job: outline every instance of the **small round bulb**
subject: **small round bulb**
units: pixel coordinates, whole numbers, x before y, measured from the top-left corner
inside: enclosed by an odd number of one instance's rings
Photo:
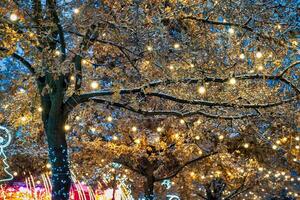
[[[263,54],[261,53],[263,52],[258,51],[257,53],[256,51],[256,56],[257,58],[261,58]]]
[[[204,86],[200,86],[198,89],[199,94],[205,94],[206,90]]]
[[[229,28],[228,30],[229,34],[234,34],[234,32],[235,32],[233,28]]]
[[[179,49],[180,48],[180,44],[179,43],[175,43],[174,46],[175,49]]]
[[[13,20],[13,22],[18,20],[18,16],[14,13],[12,13],[9,18],[12,22]]]
[[[230,77],[229,83],[232,85],[236,84],[236,80],[233,76],[231,79]]]
[[[97,89],[99,87],[99,83],[96,81],[92,81],[90,85],[91,88],[93,89]]]
[[[76,14],[77,14],[81,11],[77,8],[76,8],[72,11]]]
[[[244,55],[243,53],[239,55],[239,58],[243,60],[244,58],[245,60],[245,53]]]

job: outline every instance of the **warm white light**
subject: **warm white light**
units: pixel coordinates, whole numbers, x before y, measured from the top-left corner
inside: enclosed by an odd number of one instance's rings
[[[298,145],[295,146],[296,149],[300,149],[300,146]]]
[[[235,32],[233,28],[229,28],[228,31],[230,34],[234,34],[234,32]]]
[[[199,94],[205,94],[206,90],[207,89],[203,86],[200,86],[198,89]]]
[[[249,148],[250,144],[249,146],[249,143],[245,143],[243,146],[245,147],[243,148]]]
[[[194,68],[194,64],[190,64],[190,67],[193,68]]]
[[[79,121],[77,120],[80,120],[80,118],[81,117],[77,116],[76,115],[75,120]]]
[[[258,71],[263,71],[264,69],[263,65],[259,65],[257,68]]]
[[[153,51],[153,47],[150,45],[148,45],[147,48],[148,51]]]
[[[182,118],[180,121],[181,124],[185,124],[185,122]]]
[[[236,84],[236,80],[233,76],[231,79],[230,77],[229,83],[232,85]]]
[[[99,87],[99,83],[96,81],[92,81],[90,85],[91,88],[93,89],[97,89]]]
[[[130,129],[134,132],[136,132],[137,131],[137,127],[134,126]]]
[[[81,11],[77,8],[76,8],[72,11],[76,14],[77,14]]]
[[[174,70],[174,66],[173,65],[169,65],[169,69],[172,70]]]
[[[200,136],[196,136],[195,138],[196,140],[200,140]]]
[[[277,145],[272,145],[272,149],[276,150],[277,149]]]
[[[13,176],[17,176],[18,174],[19,173],[15,172],[14,171]]]
[[[71,126],[67,124],[64,126],[65,131],[66,130],[67,131],[71,129]]]
[[[56,56],[59,56],[61,54],[60,51],[57,50],[54,52]]]
[[[296,139],[294,140],[299,141],[300,139],[300,137],[298,136],[294,138]]]
[[[163,128],[161,127],[157,127],[157,132],[162,132]]]
[[[44,111],[43,110],[42,107],[39,107],[38,110],[40,112]]]
[[[239,55],[240,60],[241,59],[245,59],[245,53],[244,55],[243,53]]]
[[[263,54],[261,53],[263,52],[258,51],[257,53],[256,51],[256,56],[257,58],[261,58]]]
[[[219,137],[219,140],[223,140],[224,138],[224,136],[223,135],[219,135],[218,139]]]
[[[110,116],[108,116],[107,119],[108,122],[110,122],[114,119]]]
[[[21,121],[25,122],[27,118],[24,116],[22,118],[21,116]]]
[[[51,164],[49,163],[47,163],[46,166],[48,169],[51,168]]]
[[[9,18],[11,21],[17,21],[18,20],[18,16],[14,13],[12,13]]]
[[[76,79],[74,78],[76,77],[72,76],[71,75],[70,80],[74,81]]]
[[[86,65],[88,63],[86,59],[82,59],[81,63],[82,65]]]
[[[180,44],[179,43],[175,43],[174,46],[175,50],[176,49],[180,48]]]
[[[96,130],[96,128],[92,127],[89,129],[93,132],[97,131]]]
[[[118,140],[118,137],[117,136],[113,136],[113,140],[116,140],[114,141]]]
[[[133,141],[137,144],[140,144],[140,139],[136,139]]]

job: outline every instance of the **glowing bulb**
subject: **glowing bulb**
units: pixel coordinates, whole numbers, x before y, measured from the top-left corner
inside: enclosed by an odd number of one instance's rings
[[[300,146],[298,145],[295,146],[296,149],[300,149]]]
[[[296,139],[294,140],[299,141],[300,139],[300,137],[298,136],[294,138]]]
[[[249,148],[250,144],[249,146],[249,143],[245,143],[243,146],[245,147],[243,148]]]
[[[77,8],[76,8],[72,11],[76,14],[77,14],[81,11]]]
[[[82,59],[81,63],[82,65],[86,65],[88,63],[86,59]]]
[[[90,85],[91,88],[93,89],[97,89],[99,87],[99,83],[96,81],[92,81]]]
[[[61,54],[60,51],[57,50],[54,52],[56,56],[59,56]]]
[[[281,29],[281,25],[279,23],[277,26],[278,29]]]
[[[190,64],[190,67],[193,68],[194,68],[194,64]]]
[[[13,22],[18,20],[18,16],[14,13],[12,13],[9,18],[12,22],[13,20]]]
[[[239,55],[240,60],[241,59],[245,59],[245,55],[243,53]]]
[[[137,131],[137,127],[134,126],[130,129],[134,132],[136,132]]]
[[[19,173],[15,172],[14,171],[13,176],[17,176],[18,174]]]
[[[233,28],[229,28],[228,31],[230,34],[234,34],[234,32],[235,32]]]
[[[108,122],[110,122],[114,119],[110,116],[108,116],[107,119]]]
[[[64,128],[67,132],[68,131],[71,129],[71,126],[67,124],[64,126]]]
[[[185,122],[182,118],[180,121],[180,124],[185,124]]]
[[[174,46],[175,50],[176,49],[180,48],[180,44],[179,43],[175,43]]]
[[[272,145],[272,149],[276,150],[277,149],[277,145]]]
[[[169,69],[172,70],[174,70],[174,66],[173,65],[169,65]]]
[[[47,163],[46,166],[49,170],[51,168],[51,164],[49,163]]]
[[[147,47],[148,52],[149,51],[153,51],[153,47],[149,45]]]
[[[71,75],[70,80],[74,81],[76,79],[74,78],[76,77],[72,76]]]
[[[157,127],[157,132],[162,132],[163,128],[162,130],[162,127]]]
[[[190,176],[194,177],[195,175],[195,173],[194,172],[190,172]]]
[[[117,136],[113,136],[113,140],[115,141],[119,139],[118,138]]]
[[[259,65],[257,68],[258,71],[263,71],[264,69],[263,65]]]
[[[219,135],[218,139],[219,137],[219,140],[223,140],[224,138],[224,136],[223,135]]]
[[[27,118],[24,116],[22,118],[21,116],[21,121],[25,122]]]
[[[258,51],[257,53],[256,51],[256,56],[257,58],[261,58],[262,56],[262,52]]]
[[[97,131],[96,130],[96,128],[92,127],[89,129],[93,132]]]
[[[198,89],[199,94],[205,94],[206,90],[207,89],[203,86],[200,86]]]
[[[229,83],[232,85],[236,84],[236,80],[233,76],[231,79],[230,77]]]
[[[81,117],[77,116],[76,115],[75,120],[79,121],[77,120],[80,120],[80,118]]]
[[[140,144],[140,139],[136,139],[133,141],[137,144]]]
[[[262,169],[264,168],[260,167],[258,169],[260,172],[264,170]]]
[[[43,111],[42,107],[38,107],[38,111],[41,112]]]
[[[195,138],[196,140],[200,140],[200,136],[196,136]]]

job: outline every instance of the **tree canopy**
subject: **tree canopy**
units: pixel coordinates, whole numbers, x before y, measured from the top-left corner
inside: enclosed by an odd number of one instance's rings
[[[284,188],[290,196],[297,196],[300,170],[299,97],[300,93],[299,70],[299,4],[298,0],[280,1],[155,0],[126,0],[122,1],[94,0],[73,1],[69,0],[25,0],[21,1],[5,0],[0,3],[0,70],[0,97],[1,101],[0,122],[17,131],[10,154],[23,166],[22,149],[45,152],[48,145],[49,161],[52,165],[53,199],[67,199],[70,185],[70,170],[92,182],[102,177],[105,170],[109,173],[124,175],[132,185],[136,197],[144,194],[146,199],[163,198],[168,193],[175,193],[184,199],[260,199],[278,195]],[[40,172],[40,166],[45,164],[46,157],[42,156],[38,165],[30,170]]]

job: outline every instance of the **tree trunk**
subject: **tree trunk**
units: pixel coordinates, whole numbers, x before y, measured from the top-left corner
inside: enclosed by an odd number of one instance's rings
[[[146,180],[144,184],[145,199],[148,200],[153,200],[154,198],[154,185],[155,179],[154,181],[154,176],[150,176],[146,177]]]
[[[63,119],[62,114],[58,115],[50,116],[49,117],[46,123],[47,125],[46,132],[48,144],[49,152],[49,159],[51,164],[52,170],[52,200],[69,200],[69,192],[71,185],[71,180],[69,167],[68,156],[68,152],[65,134],[64,129],[63,130],[65,120]]]

